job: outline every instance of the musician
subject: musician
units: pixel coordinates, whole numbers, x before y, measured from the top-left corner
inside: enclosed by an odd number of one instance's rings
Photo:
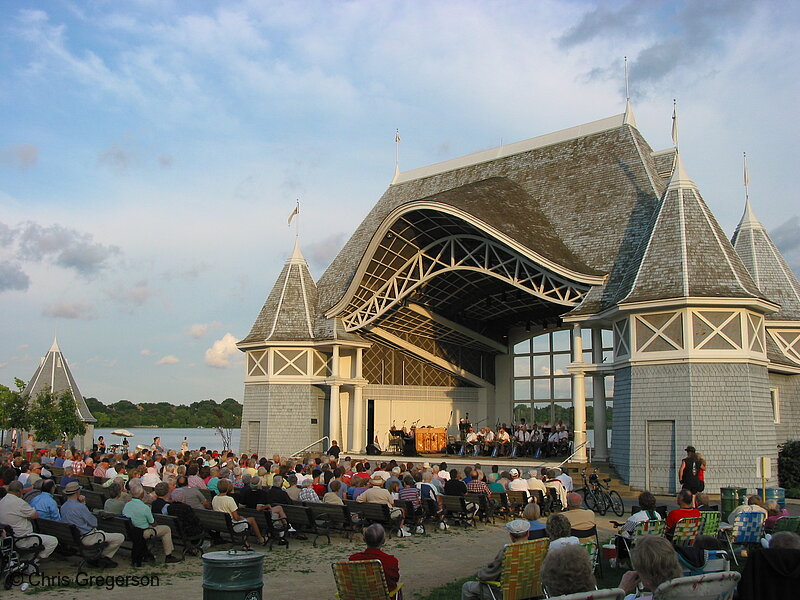
[[[483,434],[482,441],[482,450],[484,454],[489,455],[491,454],[491,451],[494,445],[495,439],[496,437],[494,433],[489,427],[482,429]]]
[[[511,439],[509,434],[505,428],[500,428],[496,438],[499,445],[499,454],[506,455],[510,453],[510,445]]]
[[[410,431],[408,432],[404,426],[402,433],[402,437],[404,445],[404,449],[403,456],[417,456],[416,447],[416,427],[412,426]]]

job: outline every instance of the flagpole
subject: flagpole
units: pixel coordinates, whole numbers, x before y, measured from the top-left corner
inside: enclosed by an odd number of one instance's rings
[[[627,55],[624,58],[624,71],[625,83],[626,97],[626,101],[630,101],[629,87],[628,66]]]
[[[676,149],[676,153],[679,153],[678,135],[677,114],[677,104],[676,99],[673,99],[672,133],[672,137],[674,145]]]
[[[743,152],[743,163],[744,167],[743,180],[745,191],[746,198],[746,202],[749,202],[749,174],[747,164],[746,152]]]
[[[399,170],[399,155],[400,143],[401,139],[399,133],[399,129],[396,129],[396,135],[395,139],[396,147],[396,170]]]
[[[296,231],[295,234],[296,241],[299,240],[299,224],[300,216],[299,218],[300,213],[299,206],[299,199],[300,198],[296,199],[296,209],[297,213],[296,217],[295,226]]]

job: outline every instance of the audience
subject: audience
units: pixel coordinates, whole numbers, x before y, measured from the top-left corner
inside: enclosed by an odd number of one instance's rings
[[[683,489],[677,493],[676,500],[679,508],[670,511],[667,517],[666,524],[666,537],[671,540],[675,526],[679,520],[685,518],[700,517],[700,511],[693,507],[694,502],[694,498],[692,494],[689,490]]]
[[[462,585],[461,600],[479,600],[492,597],[490,594],[486,593],[487,587],[486,581],[499,581],[503,568],[503,561],[505,550],[505,546],[503,546],[492,561],[486,566],[480,569],[475,575],[476,581],[467,581]],[[509,535],[510,540],[512,544],[528,541],[529,523],[525,520],[512,520],[504,526]]]
[[[387,585],[390,592],[397,588],[400,579],[399,564],[397,558],[382,551],[381,548],[385,542],[385,531],[382,525],[376,523],[365,528],[363,532],[363,537],[366,544],[367,548],[361,552],[350,555],[349,561],[368,560],[379,560],[382,565]]]
[[[568,545],[580,545],[580,540],[576,537],[571,535],[571,525],[569,520],[563,513],[554,513],[549,516],[546,523],[546,528],[547,534],[550,540],[549,552]]]
[[[542,584],[550,597],[590,591],[595,589],[596,584],[593,572],[593,568],[588,552],[582,547],[578,545],[568,545],[548,552],[541,567],[541,576]]]
[[[666,539],[658,536],[645,536],[637,543],[631,554],[631,561],[634,570],[626,572],[623,576],[619,585],[626,593],[625,600],[648,600],[653,598],[653,593],[661,583],[682,575],[682,571],[675,551],[671,543]],[[640,583],[650,592],[638,596],[635,592]]]

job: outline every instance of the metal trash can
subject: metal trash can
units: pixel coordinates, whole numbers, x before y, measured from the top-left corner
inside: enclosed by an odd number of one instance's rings
[[[203,600],[262,600],[264,554],[253,551],[230,550],[205,553],[202,557],[203,563]]]
[[[757,493],[760,497],[764,498],[765,497],[765,501],[773,500],[777,502],[781,509],[785,509],[785,489],[778,487],[776,488],[766,488],[766,496],[764,496],[762,492],[762,488],[757,488]]]
[[[720,488],[721,500],[721,517],[722,521],[727,521],[728,517],[733,510],[735,508],[745,502],[747,492],[746,488],[731,487]]]

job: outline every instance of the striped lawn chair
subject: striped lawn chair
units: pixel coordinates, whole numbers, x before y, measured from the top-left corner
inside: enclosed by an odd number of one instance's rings
[[[695,576],[674,578],[665,582],[658,586],[653,595],[654,600],[728,600],[732,599],[738,583],[741,578],[741,574],[733,571],[714,573]]]
[[[800,525],[800,517],[787,517],[785,516],[778,519],[775,523],[772,533],[777,533],[781,531],[797,532],[798,528],[798,525]]]
[[[550,600],[623,600],[625,596],[625,592],[619,588],[615,588],[611,589],[595,590],[554,597],[551,597]]]
[[[693,545],[695,540],[701,529],[701,521],[702,517],[688,517],[679,520],[676,524],[673,533],[672,542],[674,546],[689,546]]]
[[[402,587],[402,582],[394,591],[389,591],[385,578],[382,563],[378,560],[366,560],[362,561],[341,561],[331,564],[338,592],[337,597],[341,600],[390,600],[396,598]]]
[[[719,531],[721,520],[721,514],[717,511],[701,511],[701,523],[700,534],[704,535],[708,535],[716,537]]]
[[[589,540],[580,544],[587,552],[589,556],[592,567],[593,572],[597,572],[599,564],[599,551],[597,543],[593,540]]]
[[[543,595],[542,589],[540,571],[549,546],[549,539],[540,539],[506,545],[503,557],[503,570],[499,581],[487,581],[482,583],[486,584],[493,600],[501,596],[503,600],[520,600]]]
[[[654,535],[663,537],[666,529],[666,521],[662,519],[638,522],[629,539],[624,536],[618,536],[623,540],[628,556],[638,540],[644,537]]]
[[[726,538],[733,560],[737,566],[739,563],[733,545],[735,544],[739,545],[758,544],[763,532],[763,525],[765,518],[764,513],[753,511],[739,513],[736,517],[731,527],[724,530],[726,534]]]

